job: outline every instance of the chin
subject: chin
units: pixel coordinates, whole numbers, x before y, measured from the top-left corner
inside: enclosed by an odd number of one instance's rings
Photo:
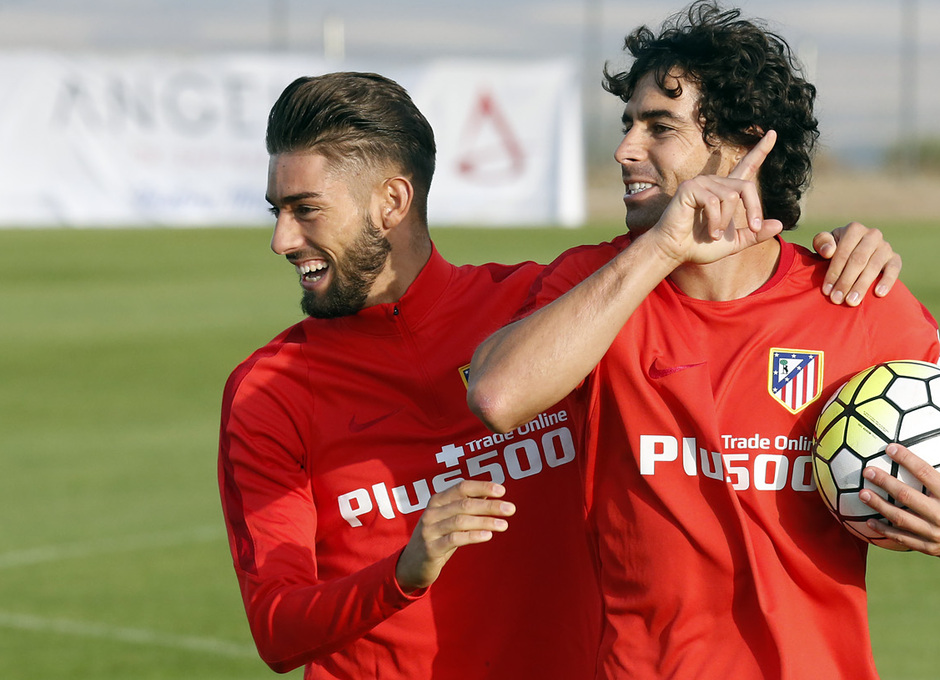
[[[628,215],[625,219],[625,225],[628,232],[634,235],[640,235],[650,230],[655,224],[655,222],[650,223],[648,220],[632,219],[632,221]]]

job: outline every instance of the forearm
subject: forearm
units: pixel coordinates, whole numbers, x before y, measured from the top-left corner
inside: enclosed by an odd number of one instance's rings
[[[559,298],[543,308],[492,335],[477,350],[471,363],[468,402],[471,409],[491,429],[502,432],[511,430],[559,401],[580,383],[601,359],[626,321],[644,299],[676,266],[676,261],[665,255],[652,238],[645,235],[639,237],[603,267]]]
[[[285,672],[346,647],[419,597],[405,595],[398,586],[394,576],[398,552],[383,560],[346,577],[325,582],[305,585],[300,579],[303,574],[285,575],[277,578],[238,574],[252,634],[261,657],[276,672]]]
[[[234,565],[252,634],[261,657],[276,671],[284,672],[349,645],[417,598],[403,594],[394,576],[399,553],[387,554],[363,537],[357,544],[344,522],[327,526],[319,515],[306,469],[290,451],[302,449],[302,445],[292,442],[289,449],[276,444],[273,432],[288,440],[292,421],[277,418],[274,409],[240,409],[223,420],[227,423],[220,446],[219,477],[222,505]]]

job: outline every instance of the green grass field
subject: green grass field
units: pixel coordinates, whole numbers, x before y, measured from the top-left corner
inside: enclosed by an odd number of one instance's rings
[[[218,230],[0,230],[0,461],[0,678],[98,680],[165,678],[226,679],[273,677],[253,651],[226,545],[214,478],[220,390],[230,370],[256,347],[299,318],[297,282],[290,266],[267,250],[268,232],[262,229]],[[932,653],[940,601],[940,580],[935,559],[873,550],[871,580],[872,627],[878,664],[885,680],[926,680],[937,675]],[[442,252],[456,262],[548,260],[569,245],[606,239],[620,229],[612,224],[583,230],[436,230],[435,237]],[[940,283],[935,262],[940,249],[940,222],[911,225],[880,225],[905,259],[904,280],[936,315],[940,312]]]

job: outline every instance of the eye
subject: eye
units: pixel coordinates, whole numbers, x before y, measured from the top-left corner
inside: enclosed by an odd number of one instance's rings
[[[276,218],[278,217],[280,213],[280,209],[276,207],[272,206],[268,208],[268,212],[273,216]]]
[[[669,126],[660,123],[652,124],[652,130],[654,134],[664,134],[669,132],[673,129]]]
[[[302,218],[311,216],[318,212],[319,212],[319,208],[315,206],[303,205],[299,205],[294,208],[294,212],[297,216]]]

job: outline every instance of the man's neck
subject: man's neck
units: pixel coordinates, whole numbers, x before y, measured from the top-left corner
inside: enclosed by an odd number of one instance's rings
[[[383,271],[377,279],[371,291],[367,306],[398,301],[411,285],[427,263],[432,252],[432,244],[426,230],[415,235],[407,234],[407,238],[390,238],[392,249]]]
[[[736,254],[706,265],[690,264],[682,265],[671,273],[670,278],[682,292],[692,298],[711,301],[727,301],[743,298],[757,290],[762,286],[774,275],[780,259],[780,245],[776,238],[748,248]]]

